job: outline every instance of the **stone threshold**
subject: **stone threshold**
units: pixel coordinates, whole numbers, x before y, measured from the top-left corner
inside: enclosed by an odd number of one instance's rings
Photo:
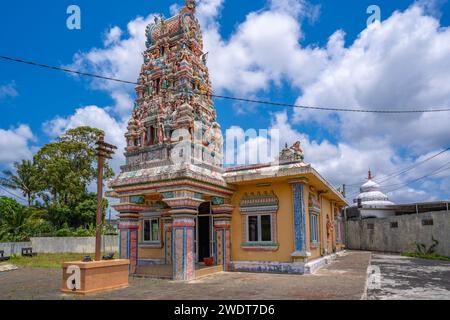
[[[284,262],[262,261],[231,261],[232,271],[243,272],[256,272],[269,273],[292,274],[310,274],[315,272],[326,265],[331,263],[336,257],[341,255],[346,251],[340,251],[335,253],[315,259],[311,261],[306,262]]]
[[[305,263],[305,274],[310,274],[315,272],[326,265],[329,264],[338,257],[344,254],[346,250],[344,250],[324,256]]]
[[[223,265],[217,265],[213,266],[205,267],[203,266],[195,270],[195,280],[211,275],[218,273],[223,271]]]
[[[136,273],[129,275],[136,278],[143,278],[166,279],[173,279],[173,265],[169,265],[161,263],[150,263],[148,264],[141,264],[137,266]],[[206,266],[204,265],[196,265],[195,274],[194,280],[208,276],[213,274],[218,273],[223,271],[223,265]],[[150,261],[153,262],[159,262],[155,259],[157,261]]]

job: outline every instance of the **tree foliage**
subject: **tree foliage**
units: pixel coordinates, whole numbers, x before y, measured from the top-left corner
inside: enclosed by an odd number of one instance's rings
[[[32,161],[28,160],[21,160],[23,161],[14,163],[14,167],[16,172],[15,174],[9,170],[2,171],[6,178],[0,179],[0,185],[12,189],[21,191],[24,197],[26,197],[29,206],[31,206],[32,202],[36,197],[36,195],[40,188],[39,183],[38,175],[36,169],[36,167]]]
[[[0,240],[5,238],[9,235],[18,234],[17,238],[24,238],[33,233],[53,233],[59,229],[78,230],[77,234],[83,234],[83,230],[91,230],[95,225],[97,205],[96,194],[88,191],[97,178],[96,140],[104,133],[98,129],[85,126],[69,130],[55,141],[45,145],[35,154],[32,160],[24,160],[14,165],[16,172],[4,171],[5,177],[0,179],[0,184],[5,187],[20,190],[27,200],[28,209],[12,199],[4,200],[0,203]],[[104,180],[113,177],[114,173],[110,166],[106,163],[104,167]],[[103,205],[103,215],[104,215],[109,202],[105,199]]]
[[[43,184],[44,188],[41,191],[50,195],[51,203],[53,207],[64,206],[72,206],[86,195],[88,186],[97,178],[97,168],[95,144],[99,135],[103,134],[101,130],[88,127],[80,127],[69,130],[55,142],[48,144],[41,148],[34,158],[34,161],[38,170],[42,175]],[[114,174],[111,168],[106,163],[104,174],[105,178],[111,178]]]
[[[45,211],[30,207],[26,207],[18,203],[16,200],[4,197],[0,197],[0,241],[22,241],[26,240],[31,236],[44,230],[49,228],[48,223],[43,218]]]

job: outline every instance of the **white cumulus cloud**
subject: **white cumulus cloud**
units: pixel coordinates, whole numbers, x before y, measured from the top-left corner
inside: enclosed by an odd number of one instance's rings
[[[13,162],[19,161],[23,159],[30,159],[32,156],[31,148],[30,144],[35,141],[35,137],[32,132],[29,126],[25,124],[22,124],[17,127],[8,130],[0,129],[0,165],[11,166]]]
[[[99,48],[93,48],[87,52],[80,52],[74,55],[74,60],[71,67],[79,70],[83,70],[95,73],[104,76],[130,81],[137,81],[141,66],[143,62],[142,54],[145,48],[145,29],[147,25],[153,21],[155,15],[151,14],[146,17],[138,17],[130,21],[127,25],[126,32],[116,25],[109,29],[104,37],[103,47]],[[111,110],[121,117],[128,117],[133,107],[133,99],[134,86],[117,82],[96,79],[92,81],[93,88],[105,91],[109,93],[115,104]]]
[[[55,138],[61,135],[67,130],[81,126],[88,126],[100,129],[105,132],[105,141],[117,146],[118,149],[111,161],[112,166],[117,174],[119,171],[119,167],[124,164],[124,158],[123,153],[125,146],[125,140],[124,136],[126,129],[126,122],[117,120],[111,116],[105,108],[101,108],[97,106],[86,106],[75,110],[74,114],[67,117],[56,117],[43,125],[44,131],[50,136]]]
[[[450,28],[440,26],[436,18],[426,15],[421,7],[415,5],[402,12],[397,12],[381,23],[376,23],[363,30],[353,44],[347,48],[343,47],[343,34],[340,30],[331,37],[327,48],[324,49],[330,57],[327,67],[320,73],[315,81],[303,87],[303,94],[298,98],[297,104],[326,107],[341,106],[371,110],[439,109],[450,105]],[[323,126],[337,121],[339,132],[345,141],[358,141],[367,137],[386,139],[392,146],[409,148],[417,152],[422,152],[445,145],[450,134],[449,117],[448,113],[422,113],[407,115],[385,115],[342,113],[333,119],[330,114],[318,111],[308,111],[297,109],[294,119],[301,122],[316,121]]]

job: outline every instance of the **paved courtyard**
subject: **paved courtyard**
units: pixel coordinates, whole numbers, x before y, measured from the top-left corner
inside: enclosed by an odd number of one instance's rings
[[[156,299],[209,300],[252,299],[256,300],[279,299],[341,299],[345,300],[372,299],[450,299],[450,262],[426,260],[399,256],[357,251],[349,251],[340,256],[332,263],[311,275],[297,275],[227,272],[223,272],[189,282],[176,282],[169,280],[130,277],[130,287],[88,296],[73,296],[60,293],[61,270],[20,267],[16,270],[0,272],[0,299]],[[370,270],[380,270],[379,278],[369,277],[369,284],[366,292],[367,269],[370,264]]]
[[[373,253],[371,261],[371,269],[379,268],[381,275],[378,287],[376,276],[370,278],[367,295],[369,299],[428,299],[450,299],[450,262],[442,261],[420,259],[393,255],[379,254]],[[371,283],[375,284],[372,287]]]
[[[253,299],[257,300],[272,299],[361,299],[365,291],[366,277],[366,272],[370,259],[370,252],[348,252],[314,274],[310,275],[295,275],[227,272],[223,272],[185,283],[166,280],[139,278],[130,278],[130,284],[128,288],[115,290],[105,293],[84,297],[61,294],[59,291],[61,278],[61,270],[55,269],[21,268],[17,270],[5,272],[0,272],[0,299],[143,299],[198,299],[202,300],[221,299]]]

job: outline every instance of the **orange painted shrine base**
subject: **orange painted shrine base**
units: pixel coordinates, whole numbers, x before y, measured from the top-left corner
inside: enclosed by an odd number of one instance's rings
[[[126,287],[128,286],[129,267],[130,261],[126,259],[118,259],[114,260],[107,260],[87,262],[78,261],[70,262],[64,262],[62,265],[63,272],[62,279],[62,286],[61,291],[65,293],[86,294],[95,293],[108,290]],[[80,289],[73,291],[67,287],[67,280],[71,275],[73,273],[67,273],[67,268],[70,266],[78,266],[80,269]]]

